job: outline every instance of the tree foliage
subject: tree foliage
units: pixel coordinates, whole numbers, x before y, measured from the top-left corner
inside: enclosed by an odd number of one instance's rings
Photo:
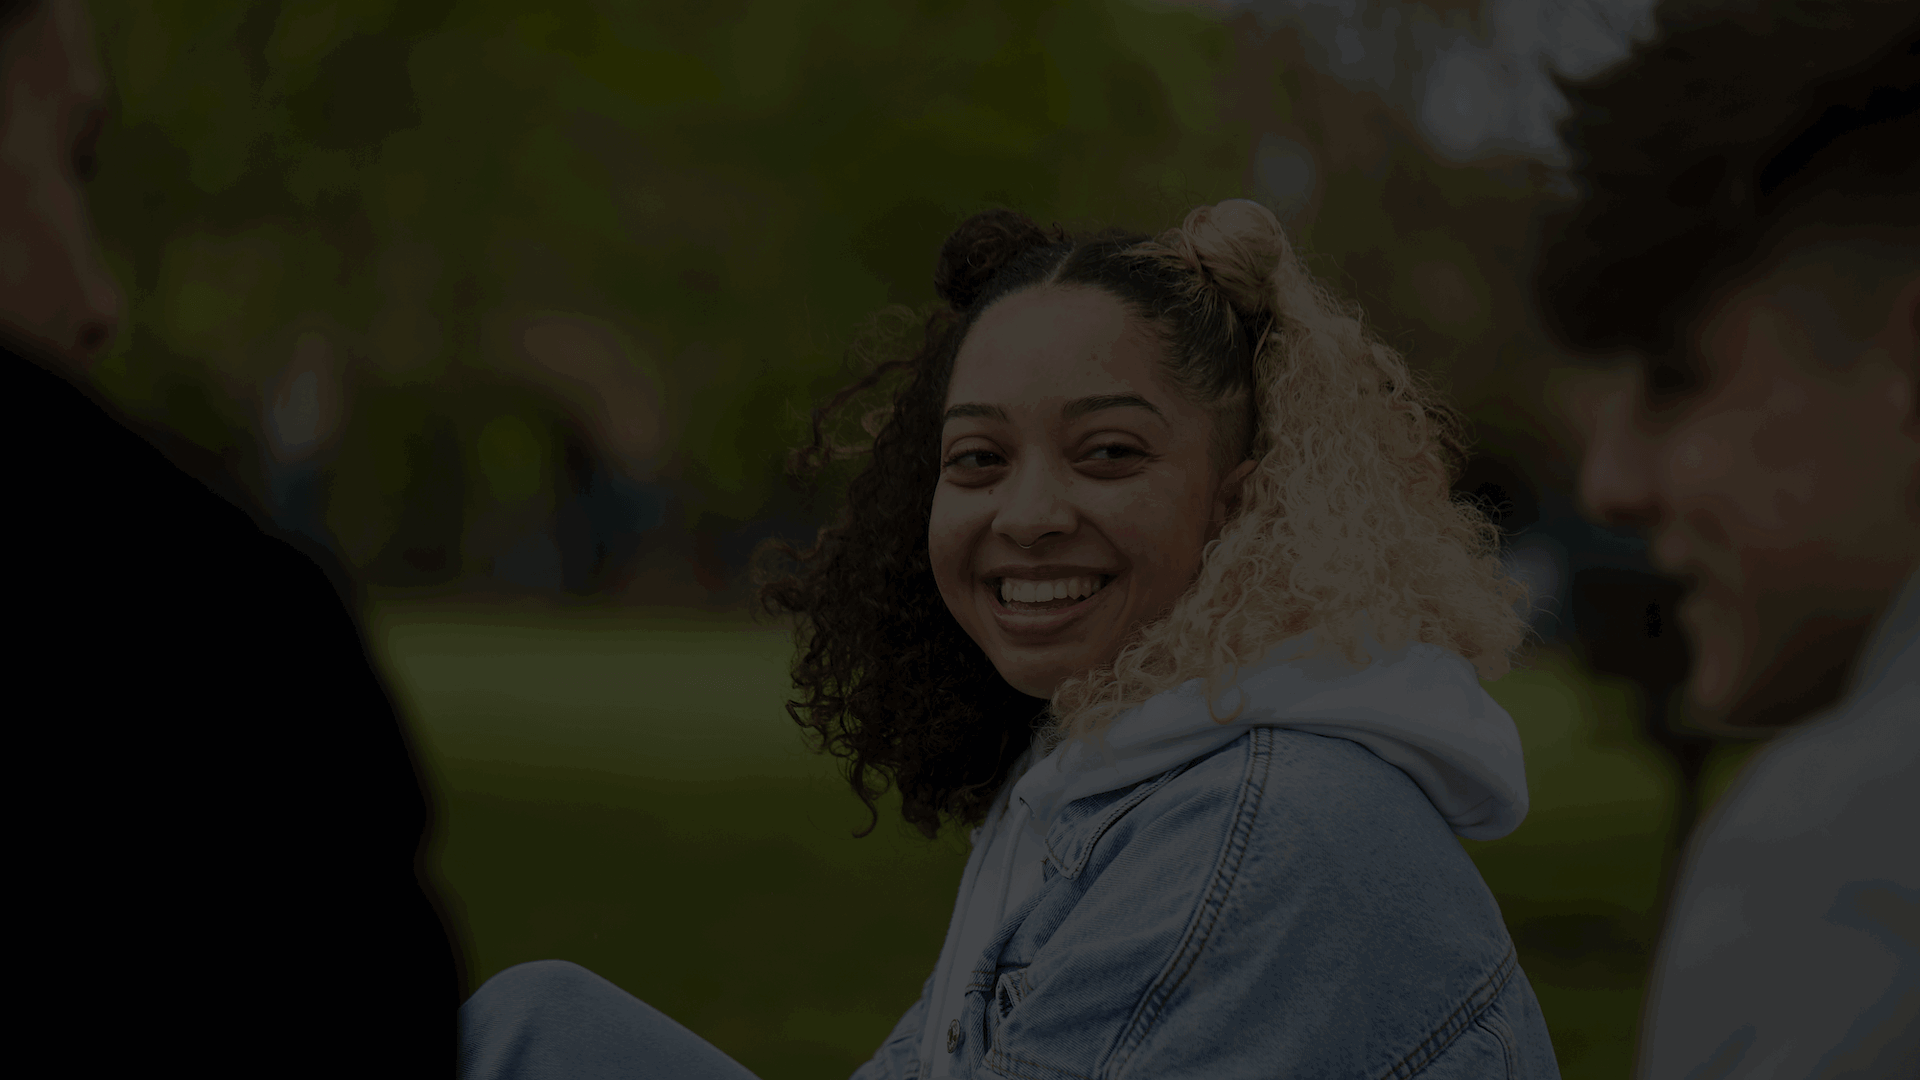
[[[682,528],[721,529],[782,507],[781,464],[807,410],[841,378],[852,331],[877,308],[930,302],[933,253],[958,219],[989,205],[1011,205],[1045,221],[1163,228],[1190,205],[1263,192],[1254,147],[1276,130],[1313,149],[1323,167],[1296,216],[1309,247],[1421,357],[1495,356],[1516,323],[1516,233],[1536,185],[1495,171],[1442,168],[1379,104],[1307,71],[1286,38],[1202,9],[1107,0],[856,0],[838,5],[775,0],[640,5],[574,0],[532,7],[502,0],[286,0],[245,4],[179,0],[102,0],[95,14],[118,102],[95,191],[102,231],[131,298],[131,326],[100,373],[101,387],[127,407],[227,456],[267,503],[286,500],[288,469],[318,470],[316,520],[348,559],[372,578],[424,582],[480,572],[569,499],[566,463],[585,454],[607,472],[670,489]],[[311,451],[289,450],[275,416],[323,417]]]

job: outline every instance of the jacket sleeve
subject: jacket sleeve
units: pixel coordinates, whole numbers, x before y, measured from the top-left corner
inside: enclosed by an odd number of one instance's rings
[[[918,1075],[917,1051],[924,1028],[932,980],[930,973],[917,1000],[898,1021],[885,1041],[872,1058],[854,1073],[851,1080],[911,1080]]]

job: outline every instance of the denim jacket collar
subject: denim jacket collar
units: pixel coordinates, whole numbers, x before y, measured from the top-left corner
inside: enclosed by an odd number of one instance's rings
[[[1173,768],[1132,789],[1122,798],[1109,802],[1093,798],[1078,800],[1062,809],[1047,828],[1045,839],[1048,870],[1071,879],[1077,878],[1085,868],[1092,850],[1103,834],[1118,820],[1184,771],[1184,764]]]
[[[1371,661],[1360,668],[1317,648],[1312,633],[1276,647],[1259,667],[1244,672],[1218,700],[1208,701],[1205,680],[1194,679],[1123,713],[1101,733],[1063,743],[1019,777],[1010,795],[1026,807],[1030,825],[1062,860],[1061,870],[1072,864],[1070,840],[1055,844],[1053,826],[1077,800],[1137,784],[1225,746],[1254,726],[1278,726],[1357,741],[1416,780],[1456,833],[1474,839],[1493,839],[1511,832],[1526,815],[1527,795],[1520,741],[1511,717],[1483,691],[1472,667],[1452,652],[1417,642],[1390,651],[1370,639],[1363,643]]]

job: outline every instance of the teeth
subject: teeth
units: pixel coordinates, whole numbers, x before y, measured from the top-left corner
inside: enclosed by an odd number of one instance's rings
[[[1007,578],[1000,582],[1000,597],[1003,602],[1039,603],[1055,599],[1073,598],[1078,599],[1091,595],[1101,587],[1100,576],[1081,576],[1047,581],[1036,581]]]

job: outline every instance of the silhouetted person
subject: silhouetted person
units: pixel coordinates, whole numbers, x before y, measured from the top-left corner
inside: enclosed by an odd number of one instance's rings
[[[1658,955],[1643,1025],[1639,1064],[1646,1080],[1920,1077],[1920,480],[1920,5],[1904,2],[1663,4],[1657,36],[1616,69],[1569,89],[1574,111],[1565,128],[1585,195],[1549,232],[1538,284],[1549,323],[1576,349],[1638,354],[1627,384],[1600,402],[1580,485],[1594,514],[1647,529],[1653,562],[1690,586],[1678,613],[1696,659],[1685,690],[1694,722],[1724,729],[1778,729],[1692,840]]]
[[[0,337],[6,384],[7,558],[13,645],[9,647],[14,939],[25,963],[14,966],[16,1040],[54,1056],[52,1070],[111,1077],[177,1070],[189,1076],[450,1076],[454,1071],[459,974],[448,935],[416,871],[427,809],[406,738],[330,573],[178,467],[85,390],[84,367],[113,334],[121,303],[97,252],[80,182],[88,171],[105,88],[80,0],[0,3]]]

